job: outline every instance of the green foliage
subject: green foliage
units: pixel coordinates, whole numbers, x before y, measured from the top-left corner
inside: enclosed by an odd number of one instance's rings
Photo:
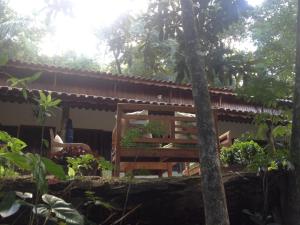
[[[167,129],[164,125],[164,124],[159,121],[151,121],[146,124],[138,128],[131,128],[127,130],[122,138],[121,143],[122,146],[128,148],[137,146],[137,143],[134,141],[138,138],[140,138],[147,134],[152,134],[152,137],[157,138],[159,138],[167,134]]]
[[[268,74],[270,74],[278,78],[283,81],[293,83],[294,77],[295,54],[296,46],[296,24],[297,0],[265,0],[262,5],[253,12],[253,22],[250,27],[250,31],[253,39],[258,48],[255,53],[257,59],[264,67]]]
[[[84,224],[84,220],[82,215],[74,208],[72,206],[70,203],[67,203],[62,199],[52,195],[46,194],[42,195],[42,199],[45,204],[37,204],[39,205],[33,207],[33,212],[37,214],[46,218],[46,220],[51,220],[57,223],[61,220],[66,222],[67,224],[82,225]]]
[[[73,177],[78,175],[82,176],[84,172],[84,171],[93,169],[93,168],[95,165],[96,161],[95,157],[91,154],[84,154],[86,155],[82,155],[79,157],[74,158],[72,157],[67,157],[68,169],[69,167],[68,172],[69,176]]]
[[[5,165],[16,165],[19,169],[27,171],[31,173],[33,177],[36,182],[37,188],[41,193],[47,192],[47,182],[46,177],[47,173],[52,174],[61,179],[65,179],[65,175],[62,166],[56,164],[49,159],[42,157],[37,154],[28,153],[24,154],[21,150],[27,145],[19,139],[11,137],[7,132],[0,131],[0,141],[4,144],[0,148],[0,159],[6,163]]]
[[[233,165],[247,166],[253,163],[254,157],[258,154],[263,154],[264,152],[262,148],[255,142],[251,140],[252,141],[242,141],[236,140],[232,146],[228,147],[222,147],[220,156],[222,163],[230,166]]]
[[[144,126],[143,130],[144,134],[150,133],[154,137],[161,137],[167,134],[167,130],[164,124],[159,121],[151,121],[144,125]]]
[[[0,203],[0,215],[4,218],[10,216],[14,214],[19,210],[21,205],[23,205],[32,208],[33,213],[41,216],[45,218],[44,224],[47,224],[48,220],[55,222],[55,224],[60,224],[60,221],[65,221],[67,224],[82,225],[84,224],[83,216],[79,214],[77,210],[73,208],[71,204],[67,203],[63,200],[55,196],[47,194],[42,195],[42,199],[44,203],[40,204],[34,205],[26,201],[26,199],[32,199],[32,193],[25,193],[10,191],[5,194],[4,196],[0,196],[3,199]]]
[[[267,75],[261,75],[259,76],[253,76],[247,80],[247,81],[238,91],[239,96],[250,102],[262,105],[265,107],[274,107],[278,106],[279,100],[288,98],[291,94],[291,86],[287,83],[277,79],[275,77]]]
[[[115,59],[113,64],[114,72],[136,74],[164,79],[173,80],[178,82],[189,81],[189,72],[185,60],[182,26],[181,9],[179,0],[167,1],[151,0],[148,5],[148,9],[146,13],[134,16],[130,15],[123,15],[110,27],[104,30],[99,31],[97,37],[108,45]],[[250,8],[245,0],[237,1],[226,1],[219,0],[215,1],[195,1],[195,5],[201,4],[201,8],[195,7],[198,28],[201,33],[201,42],[205,56],[205,68],[208,74],[209,80],[213,86],[218,82],[222,85],[232,85],[232,76],[231,72],[236,68],[245,67],[245,60],[238,60],[238,62],[225,58],[230,54],[234,54],[226,44],[229,38],[235,40],[237,36],[241,36],[243,26],[245,19],[249,16],[248,12]],[[240,59],[240,53],[235,59]],[[239,76],[237,71],[234,75]]]
[[[53,110],[58,109],[58,105],[62,102],[61,101],[60,99],[53,99],[50,92],[47,96],[43,91],[39,91],[39,98],[35,98],[35,99],[38,104],[38,105],[35,111],[35,115],[36,115],[38,121],[42,124],[44,124],[46,120],[47,117],[49,117],[53,116],[55,112],[55,111]]]
[[[100,157],[100,159],[98,161],[98,169],[105,170],[111,170],[109,171],[113,170],[114,167],[112,163],[106,160],[102,157]]]
[[[288,166],[289,158],[289,154],[288,150],[284,149],[280,149],[273,152],[268,151],[260,152],[254,156],[252,162],[248,165],[248,169],[252,171],[257,171],[259,167],[267,171],[282,169],[286,169]]]
[[[26,89],[28,85],[29,84],[35,81],[40,78],[41,74],[41,72],[37,72],[39,73],[36,73],[31,76],[30,76],[23,78],[18,78],[14,77],[11,75],[8,76],[10,77],[7,81],[8,85],[12,87],[17,87],[22,88],[22,93],[24,98],[27,100],[28,96],[27,90]]]
[[[285,149],[278,149],[274,152],[268,151],[268,149],[264,149],[255,142],[253,140],[249,141],[244,141],[236,140],[232,146],[228,147],[223,147],[220,155],[221,161],[224,165],[231,166],[237,165],[242,166],[246,168],[251,171],[256,171],[260,168],[270,171],[270,170],[274,170],[286,168],[288,163],[289,155],[288,151]]]
[[[139,138],[143,136],[143,132],[142,129],[136,128],[130,128],[132,129],[128,129],[122,138],[121,142],[121,146],[128,148],[136,146],[135,139]]]
[[[4,0],[0,0],[0,52],[6,54],[10,58],[20,59],[27,60],[35,58],[38,54],[38,42],[43,34],[43,30],[41,26],[36,26],[36,21],[32,18],[30,18],[18,15],[11,9],[9,7],[8,1]]]
[[[0,178],[3,177],[15,177],[19,176],[19,173],[16,171],[15,170],[13,167],[7,167],[7,165],[3,166],[4,165],[0,165]],[[4,162],[1,162],[1,164],[4,164]]]
[[[111,170],[113,169],[113,165],[102,157],[100,159],[96,159],[92,154],[87,154],[74,158],[76,157],[67,157],[68,169],[68,174],[70,177],[81,176],[88,174],[92,172],[97,169],[102,170]]]
[[[27,146],[26,143],[25,143],[19,139],[11,136],[6,132],[4,131],[0,131],[0,142],[5,143],[4,145],[0,147],[0,153],[5,152],[12,152],[19,153]]]

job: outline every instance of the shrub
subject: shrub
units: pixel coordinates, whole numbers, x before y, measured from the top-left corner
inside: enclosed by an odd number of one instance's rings
[[[89,175],[97,175],[97,171],[98,172],[105,170],[113,170],[113,165],[108,161],[101,157],[100,159],[95,158],[92,154],[86,154],[78,157],[67,157],[68,169],[68,175],[71,177]]]
[[[226,165],[232,166],[233,165],[247,166],[253,163],[255,156],[264,154],[264,150],[255,142],[253,140],[249,141],[244,141],[236,140],[232,146],[228,147],[223,147],[221,150],[220,158],[221,156],[221,162]]]

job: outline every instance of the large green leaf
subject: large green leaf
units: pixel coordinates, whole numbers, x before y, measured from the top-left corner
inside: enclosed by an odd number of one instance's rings
[[[66,178],[66,176],[62,166],[55,163],[51,160],[47,158],[43,157],[41,157],[42,161],[44,164],[47,171],[58,178],[62,180],[65,180]]]
[[[2,157],[6,159],[12,163],[16,165],[20,168],[26,170],[31,170],[32,166],[28,160],[26,156],[19,153],[13,152],[9,152],[1,154]]]
[[[75,209],[74,209],[70,203],[66,203],[64,200],[52,195],[46,194],[42,195],[42,200],[47,204],[41,204],[34,208],[33,207],[33,212],[48,218],[49,215],[55,215],[56,218],[61,219],[65,221],[69,224],[78,225],[82,225],[84,224],[84,220],[82,215]]]

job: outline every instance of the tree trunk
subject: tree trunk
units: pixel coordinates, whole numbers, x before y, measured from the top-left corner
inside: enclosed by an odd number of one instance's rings
[[[287,225],[290,224],[296,225],[300,224],[300,0],[298,0],[298,5],[297,28],[297,38],[296,43],[297,41],[296,50],[296,72],[294,92],[294,96],[293,119],[292,127],[291,146],[290,152],[291,156],[291,159],[295,169],[292,173],[289,180],[288,192],[288,196],[287,203],[289,207],[286,207],[287,211],[285,217]]]
[[[193,96],[196,113],[198,131],[199,147],[201,149],[200,158],[200,165],[202,177],[201,181],[203,201],[204,203],[206,225],[228,225],[229,223],[226,201],[223,183],[222,180],[217,150],[217,144],[216,134],[209,93],[208,90],[207,78],[204,69],[204,61],[199,42],[200,35],[197,33],[193,8],[193,4],[191,0],[181,0],[182,13],[185,44],[186,56],[187,61],[191,75]]]
[[[121,65],[118,57],[119,55],[119,53],[116,53],[114,50],[113,53],[115,60],[116,65],[118,73],[118,74],[122,74]]]

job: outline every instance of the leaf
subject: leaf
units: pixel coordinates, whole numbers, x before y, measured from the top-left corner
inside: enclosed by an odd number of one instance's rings
[[[3,131],[0,131],[0,141],[2,142],[6,142],[4,143],[8,142],[11,137],[10,136],[7,132]]]
[[[51,160],[47,158],[43,157],[41,157],[42,160],[44,164],[47,171],[58,178],[62,180],[65,180],[66,178],[66,176],[62,166],[55,163]]]
[[[32,158],[33,159],[33,163],[34,167],[32,172],[34,180],[35,180],[38,190],[40,190],[41,193],[46,193],[48,189],[48,184],[46,178],[46,167],[44,163],[43,163],[41,158],[38,154],[34,154]]]
[[[15,202],[14,202],[10,208],[6,210],[2,210],[1,209],[0,214],[3,218],[8,217],[16,213],[19,209],[21,205],[19,203]]]
[[[30,83],[39,79],[42,73],[43,72],[39,72],[35,73],[31,76],[30,76],[23,79],[28,83]]]
[[[40,99],[41,100],[44,102],[48,101],[47,100],[47,98],[43,91],[39,91]]]
[[[12,152],[6,152],[8,153],[3,153],[2,156],[3,157],[10,161],[10,162],[14,164],[20,168],[26,170],[31,170],[32,166],[25,155],[21,155],[20,153]]]
[[[67,222],[67,224],[82,225],[84,224],[84,220],[82,215],[80,215],[78,211],[72,207],[70,203],[66,203],[64,200],[52,195],[46,194],[42,195],[42,199],[46,204],[37,205],[36,210],[34,208],[33,212],[46,217],[51,214],[54,214],[56,218],[62,219],[63,220]]]
[[[0,212],[2,212],[2,211],[10,209],[14,203],[16,199],[16,195],[14,191],[9,191],[11,192],[6,193],[3,198],[1,202],[0,203]]]
[[[20,205],[16,200],[16,193],[13,191],[11,191],[7,193],[6,192],[1,202],[0,203],[0,214],[2,218],[8,217],[14,214],[19,210],[20,206]]]
[[[68,176],[71,177],[75,177],[76,173],[74,169],[72,167],[68,167]]]

